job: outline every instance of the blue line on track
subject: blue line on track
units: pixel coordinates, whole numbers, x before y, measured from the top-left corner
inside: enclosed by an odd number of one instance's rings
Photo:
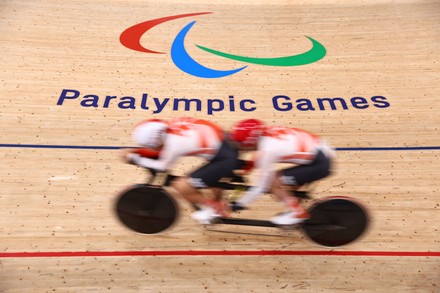
[[[115,150],[123,148],[131,147],[133,146],[94,146],[56,145],[51,145],[29,144],[0,144],[0,147],[7,148],[36,148],[59,149],[80,149],[103,150]],[[417,150],[440,150],[440,146],[407,146],[403,147],[344,147],[336,148],[337,151],[394,151]]]
[[[412,150],[440,150],[440,146],[408,146],[406,147],[365,147],[345,148],[336,148],[337,151],[387,151]]]
[[[0,147],[11,148],[39,148],[60,149],[84,149],[105,150],[114,150],[124,148],[126,147],[116,146],[80,146],[60,145],[47,145],[27,144],[0,144]]]

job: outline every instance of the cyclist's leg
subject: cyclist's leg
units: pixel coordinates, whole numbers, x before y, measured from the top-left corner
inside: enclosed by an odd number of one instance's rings
[[[293,218],[306,219],[308,215],[304,207],[300,203],[298,199],[294,196],[292,196],[292,191],[298,190],[302,185],[324,178],[330,174],[330,167],[331,163],[329,158],[328,158],[320,151],[313,162],[309,165],[303,165],[285,169],[277,172],[271,188],[272,194],[287,205]],[[274,221],[278,223],[284,223],[284,219],[281,215],[281,219],[273,218]],[[296,221],[292,219],[292,223]],[[289,221],[290,217],[286,220]]]
[[[305,184],[307,184],[321,179],[326,177],[330,175],[331,171],[332,162],[330,158],[320,151],[317,155],[315,159],[311,164],[307,165],[302,165],[289,168],[279,171],[276,176],[276,180],[273,182],[278,185],[274,187],[287,191],[287,188],[291,190],[291,191],[295,191]],[[292,194],[286,191],[285,195],[290,195]]]
[[[216,201],[220,202],[223,198],[224,190],[222,188],[216,187],[213,187],[209,188],[213,196],[214,201]]]
[[[209,163],[204,166],[188,176],[184,176],[177,179],[171,184],[177,192],[185,199],[192,204],[197,206],[198,205],[206,203],[206,198],[200,189],[205,189],[209,188],[213,196],[213,200],[220,202],[223,197],[223,189],[213,186],[212,182],[219,182],[217,181],[223,177],[217,178],[217,174],[211,171],[218,170],[217,164]],[[216,176],[212,176],[213,173]]]
[[[199,188],[194,185],[194,181],[192,185],[188,181],[188,177],[184,176],[182,176],[172,182],[171,185],[176,191],[177,193],[190,203],[194,205],[196,205],[201,204],[203,199],[203,195]]]
[[[292,189],[295,190],[299,188],[302,184],[297,182],[293,185],[286,186],[285,181],[281,180],[286,170],[284,170],[277,172],[272,185],[271,192],[279,201],[283,202],[288,209],[289,210],[286,215],[288,219],[284,220],[285,215],[280,215],[272,218],[271,221],[277,224],[295,224],[310,217],[306,210],[301,204],[298,198],[292,195]],[[289,170],[300,167],[294,167],[294,168],[286,169]],[[292,218],[297,218],[298,220]]]
[[[220,206],[217,204],[221,202],[221,192],[216,186],[219,181],[223,178],[233,176],[233,171],[237,165],[238,152],[226,143],[223,144],[218,153],[212,160],[189,175],[190,176],[183,177],[176,181],[173,185],[176,190],[187,200],[192,204],[203,210],[207,208],[212,207],[220,212]],[[213,188],[217,201],[205,198],[200,189],[204,189],[205,188]]]

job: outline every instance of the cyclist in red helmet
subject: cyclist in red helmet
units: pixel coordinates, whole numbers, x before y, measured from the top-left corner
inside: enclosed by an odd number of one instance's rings
[[[238,166],[238,150],[227,140],[224,132],[218,125],[206,120],[191,118],[176,118],[167,122],[155,119],[144,121],[136,126],[132,135],[135,142],[145,148],[137,149],[129,149],[124,152],[124,158],[131,163],[158,171],[167,171],[180,157],[189,156],[196,156],[204,159],[208,162],[187,176],[181,177],[173,181],[172,185],[181,196],[199,209],[191,215],[194,219],[204,224],[209,223],[217,217],[226,216],[226,209],[219,199],[221,195],[221,189],[215,186],[222,178],[234,176],[233,171]],[[216,200],[205,198],[200,189],[210,188],[217,197]]]
[[[251,187],[239,200],[234,203],[233,208],[237,210],[245,208],[261,194],[267,192],[271,192],[288,207],[288,211],[269,219],[276,225],[290,225],[299,223],[308,218],[309,216],[296,197],[292,195],[291,191],[295,191],[303,185],[327,177],[331,172],[332,159],[334,152],[325,142],[317,136],[304,130],[275,126],[265,126],[262,121],[255,119],[247,119],[238,122],[231,131],[231,140],[236,142],[243,150],[255,150],[254,166],[258,172],[256,180],[257,184]],[[274,165],[277,163],[291,163],[297,165],[292,167],[277,171]],[[289,187],[290,191],[285,189]]]
[[[233,129],[230,134],[231,140],[239,143],[241,149],[255,149],[258,141],[261,135],[264,130],[264,124],[261,120],[255,119],[246,119],[241,121],[234,125]]]

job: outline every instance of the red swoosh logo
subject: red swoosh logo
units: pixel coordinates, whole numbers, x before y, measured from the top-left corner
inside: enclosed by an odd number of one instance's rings
[[[144,47],[140,44],[140,39],[144,33],[153,27],[162,23],[172,20],[187,17],[206,14],[210,14],[212,12],[203,12],[199,13],[194,13],[171,16],[155,19],[140,23],[126,29],[120,36],[120,42],[126,47],[133,50],[148,53],[163,54],[166,52],[159,52],[148,49]]]

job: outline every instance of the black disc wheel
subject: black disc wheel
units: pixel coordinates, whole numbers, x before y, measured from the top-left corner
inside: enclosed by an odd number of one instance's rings
[[[352,199],[345,197],[331,197],[319,201],[312,206],[309,211],[311,218],[304,222],[303,227],[305,234],[313,241],[323,246],[334,247],[345,245],[354,241],[360,237],[367,229],[369,219],[366,209],[359,203]]]
[[[178,210],[177,205],[174,199],[162,189],[157,187],[145,185],[139,185],[127,190],[120,195],[116,203],[116,214],[120,221],[127,227],[137,232],[145,234],[154,234],[159,233],[167,229],[177,220],[178,214]]]

